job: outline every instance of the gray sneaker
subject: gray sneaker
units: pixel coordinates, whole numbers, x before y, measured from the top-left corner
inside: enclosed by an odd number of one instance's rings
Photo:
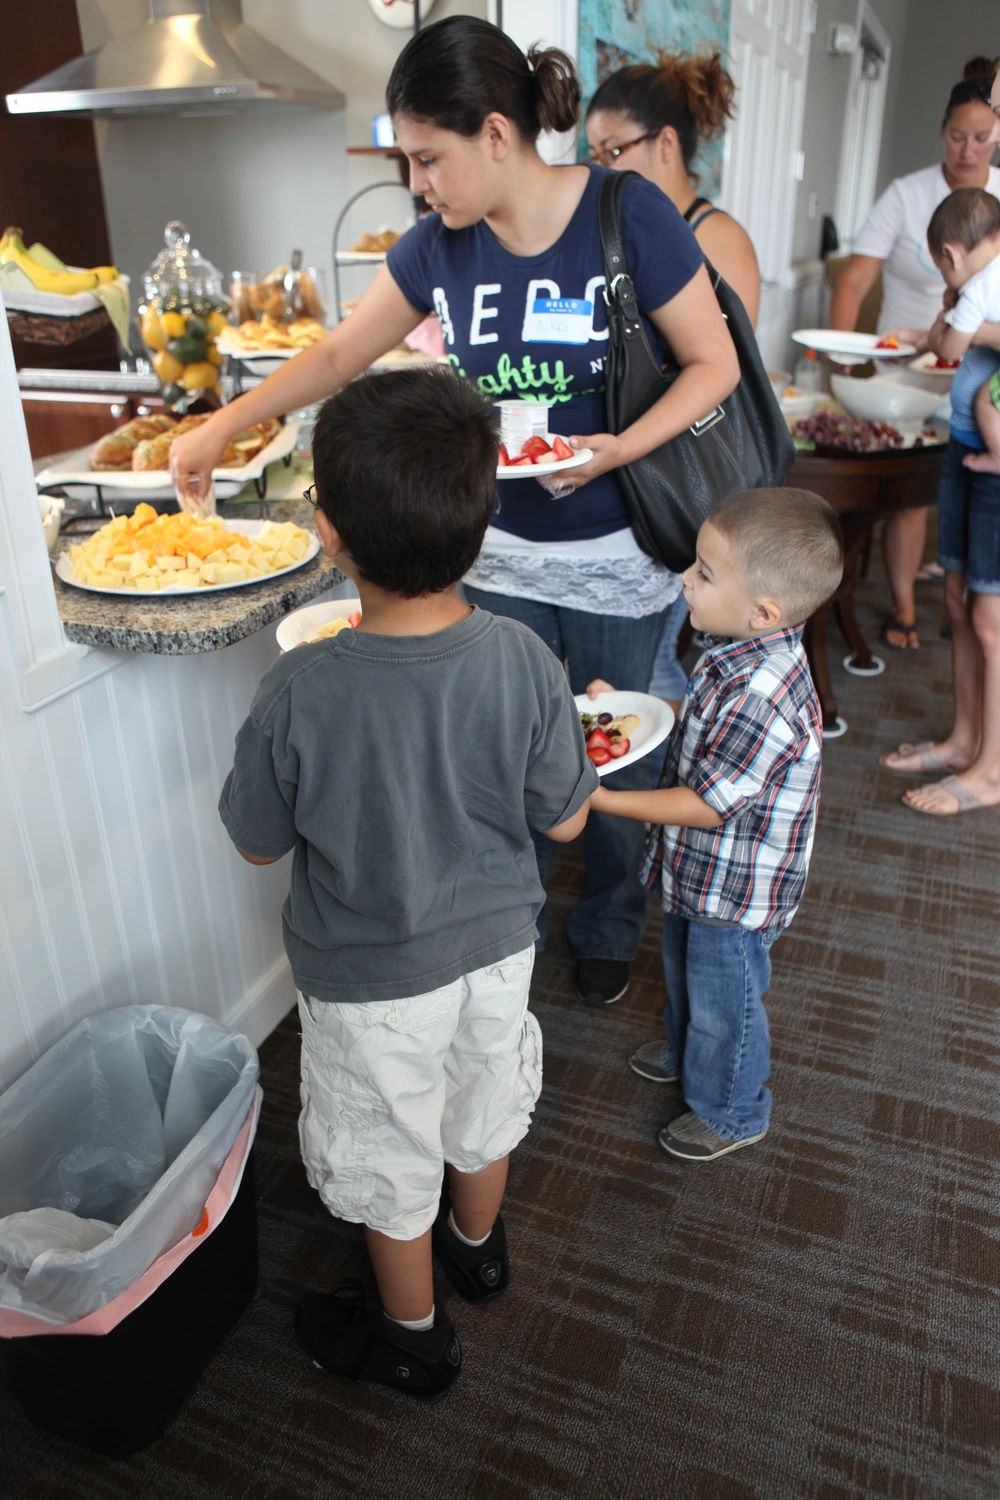
[[[665,1042],[661,1039],[644,1044],[629,1057],[629,1065],[633,1072],[645,1079],[659,1083],[679,1082],[679,1074],[672,1060],[669,1066],[665,1066],[662,1060]]]
[[[736,1141],[728,1140],[715,1133],[694,1112],[687,1112],[658,1131],[657,1137],[659,1144],[667,1153],[684,1160],[701,1162],[711,1160],[761,1140],[766,1132]]]

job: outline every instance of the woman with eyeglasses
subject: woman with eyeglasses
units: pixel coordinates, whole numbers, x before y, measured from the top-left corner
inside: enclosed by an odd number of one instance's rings
[[[962,81],[952,88],[942,122],[943,161],[893,181],[874,204],[833,293],[829,322],[832,329],[854,331],[863,301],[882,272],[882,301],[876,331],[893,334],[925,351],[927,333],[937,318],[946,288],[926,246],[927,227],[936,207],[955,189],[978,186],[1000,197],[1000,169],[989,165],[995,148],[992,138],[996,122],[990,103],[991,90],[998,63],[977,56],[966,64]],[[891,649],[918,649],[914,590],[926,542],[927,509],[922,507],[895,513],[884,522],[882,550],[893,606],[880,637]]]
[[[720,136],[733,113],[735,85],[718,52],[694,55],[659,52],[657,63],[628,66],[611,75],[596,91],[587,110],[586,133],[592,159],[605,166],[636,171],[662,189],[689,223],[706,257],[740,297],[752,324],[756,324],[761,291],[760,274],[752,241],[739,223],[698,193],[700,179],[693,162],[700,148]]]
[[[624,689],[647,691],[669,608],[681,591],[681,580],[641,552],[629,527],[616,469],[653,450],[701,418],[733,390],[739,379],[739,362],[693,234],[669,200],[650,182],[629,183],[621,210],[626,254],[649,340],[668,344],[682,370],[668,392],[624,433],[607,433],[603,369],[607,340],[597,194],[606,169],[596,165],[549,166],[535,147],[540,130],[567,131],[578,119],[579,87],[569,59],[554,49],[521,51],[502,31],[480,19],[456,15],[422,29],[406,44],[390,76],[386,100],[399,145],[409,161],[411,190],[433,209],[395,244],[357,308],[322,340],[176,443],[170,453],[176,483],[201,492],[232,433],[256,421],[308,405],[340,388],[400,341],[432,310],[440,317],[449,364],[492,401],[518,398],[550,402],[549,429],[593,450],[591,461],[562,473],[555,493],[532,478],[504,481],[480,557],[465,583],[470,602],[531,627],[568,666],[574,693],[601,675]],[[646,893],[639,880],[643,825],[595,813],[583,839],[587,879],[569,922],[580,998],[596,1006],[623,996],[646,919]],[[648,774],[640,762],[612,776],[612,785],[643,787]],[[540,875],[545,882],[555,846],[544,837],[535,841]]]
[[[588,107],[586,130],[592,159],[607,167],[634,170],[657,185],[689,223],[707,259],[739,296],[753,325],[756,321],[762,285],[752,241],[739,223],[699,194],[694,160],[700,147],[721,135],[733,113],[735,85],[718,52],[698,55],[660,53],[656,64],[629,65],[610,76],[597,90]],[[669,614],[650,689],[676,707],[684,695],[687,678],[676,656],[679,636],[688,614],[685,601],[680,597]]]

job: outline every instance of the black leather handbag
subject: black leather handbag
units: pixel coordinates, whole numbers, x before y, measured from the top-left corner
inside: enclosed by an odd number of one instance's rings
[[[733,393],[702,420],[633,463],[615,470],[624,496],[629,523],[643,552],[678,573],[694,562],[696,535],[702,523],[723,499],[742,490],[783,485],[796,451],[762,362],[750,322],[740,300],[710,264],[709,275],[738,354],[742,378]],[[609,338],[605,363],[607,422],[614,435],[628,428],[668,391],[681,370],[669,354],[664,364],[652,351],[643,328],[635,291],[626,263],[621,228],[621,195],[633,172],[612,172],[602,181],[599,199],[599,220],[604,257]]]

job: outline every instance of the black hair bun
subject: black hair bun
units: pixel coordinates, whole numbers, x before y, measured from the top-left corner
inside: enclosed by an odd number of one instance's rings
[[[991,59],[983,56],[974,56],[965,63],[962,76],[963,81],[992,83],[1000,68],[1000,58]]]

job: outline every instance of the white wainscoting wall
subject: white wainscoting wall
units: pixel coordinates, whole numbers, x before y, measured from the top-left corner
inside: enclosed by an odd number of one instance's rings
[[[273,626],[222,651],[181,658],[88,649],[67,643],[58,620],[6,322],[0,299],[0,1091],[82,1018],[103,1009],[134,1003],[172,1004],[206,1013],[260,1042],[294,1002],[294,987],[282,947],[279,912],[288,884],[288,859],[265,869],[248,865],[235,852],[216,814],[219,791],[232,759],[233,740],[260,678],[277,656]]]
[[[245,715],[257,682],[275,656],[272,633],[264,632],[225,650],[196,657],[132,656],[115,669],[65,692],[33,713],[22,710],[9,652],[0,650],[0,1008],[0,1090],[80,1019],[101,1009],[135,1003],[173,1005],[209,1014],[260,1043],[294,1001],[294,988],[281,943],[280,908],[288,883],[288,860],[267,868],[250,867],[233,849],[216,813],[219,790],[231,763],[234,733]]]

